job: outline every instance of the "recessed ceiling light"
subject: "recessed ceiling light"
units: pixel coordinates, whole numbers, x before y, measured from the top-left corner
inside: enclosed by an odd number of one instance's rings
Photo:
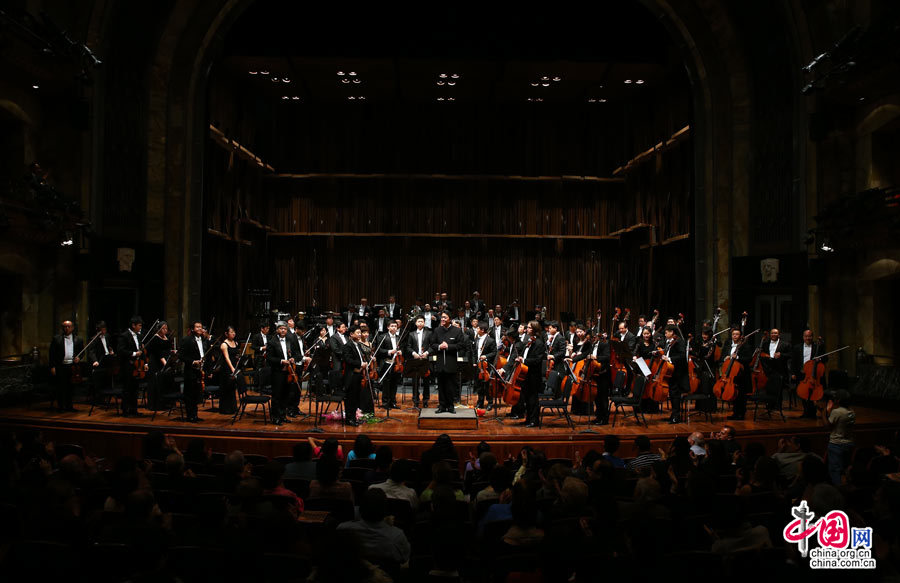
[[[438,96],[437,101],[444,101],[445,98],[443,97],[439,97]]]
[[[544,87],[547,87],[551,84],[549,83],[542,83],[541,85]]]
[[[251,70],[247,72],[251,75],[257,75],[259,71]]]
[[[263,70],[259,72],[261,73],[259,74],[264,75],[269,75],[269,71],[265,70]]]
[[[298,96],[293,96],[292,99],[295,100],[300,100],[300,97]]]
[[[36,90],[40,88],[41,87],[37,84],[33,84],[32,87],[32,88]]]
[[[285,83],[289,83],[292,81],[289,78],[285,77],[283,79],[282,77],[282,82]]]
[[[445,79],[449,76],[445,73],[440,73],[438,78]]]
[[[552,81],[557,82],[561,81],[561,78],[558,76],[554,76],[556,77],[553,77]]]
[[[348,74],[351,76],[355,76],[358,74],[354,71],[350,71]]]
[[[455,98],[454,97],[450,97],[446,100],[451,101],[455,101]]]
[[[351,79],[345,78],[343,80],[342,78],[342,83],[347,84],[349,84]]]
[[[595,103],[597,100],[593,98],[589,98],[588,101],[590,103]]]
[[[450,76],[452,77],[450,78],[457,79],[461,76],[460,75],[455,73]]]
[[[450,86],[455,86],[456,84],[456,82],[448,82],[447,85]]]
[[[542,76],[541,79],[543,81],[549,81],[550,79],[550,78],[546,76]]]
[[[282,100],[289,100],[290,98],[289,96],[285,95],[286,96],[282,96]]]
[[[641,85],[639,84],[644,84],[644,80],[642,79],[637,79],[635,82],[635,83]]]
[[[436,84],[438,86],[442,86],[446,83],[443,81],[437,81]]]
[[[345,74],[345,72],[343,71],[338,71],[337,74],[339,76],[344,76]]]
[[[607,99],[603,98],[601,98],[597,101],[601,103],[606,103],[607,101]]]
[[[364,100],[367,98],[364,96],[359,96],[358,99],[360,100]]]
[[[350,100],[355,100],[355,96],[348,96],[347,99]]]
[[[354,80],[353,78],[353,83],[357,84],[361,83],[361,79],[357,78],[355,78]]]
[[[539,85],[539,83],[535,82],[530,84],[532,85],[530,86],[534,87],[538,87]]]
[[[271,81],[273,82],[277,82],[281,79],[278,77],[273,77],[275,76],[271,77]]]

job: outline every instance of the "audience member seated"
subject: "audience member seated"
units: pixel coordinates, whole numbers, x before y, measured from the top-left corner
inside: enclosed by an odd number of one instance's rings
[[[220,480],[222,492],[229,493],[234,492],[238,484],[244,479],[251,475],[252,465],[246,462],[242,451],[236,450],[226,456]]]
[[[475,484],[488,481],[493,470],[497,465],[498,461],[495,455],[489,451],[485,451],[480,454],[478,459],[474,461],[474,467],[470,461],[467,465],[467,471],[464,481],[464,490],[472,496],[478,493],[473,491]],[[473,469],[469,470],[470,466]]]
[[[170,436],[166,436],[162,431],[156,430],[152,430],[148,432],[143,441],[142,456],[144,460],[165,460],[169,454],[177,452],[178,448],[174,441]]]
[[[341,462],[333,457],[327,456],[319,459],[317,463],[316,472],[316,479],[310,483],[310,488],[309,499],[323,499],[346,500],[353,501],[353,492],[352,485],[348,482],[339,482],[342,466]]]
[[[620,446],[620,438],[616,435],[611,434],[604,437],[604,453],[602,454],[605,459],[610,462],[613,468],[625,468],[625,461],[615,456],[615,454],[618,450]]]
[[[203,438],[196,437],[190,440],[184,454],[184,462],[191,464],[196,464],[199,466],[201,473],[208,473],[211,469],[211,450],[207,448]]]
[[[391,583],[392,579],[386,572],[363,557],[364,550],[360,538],[357,533],[347,529],[342,529],[330,534],[321,546],[321,550],[318,554],[318,560],[305,583],[330,583],[339,582],[368,583]]]
[[[298,511],[302,512],[304,508],[303,500],[292,491],[284,487],[284,467],[280,462],[272,460],[266,463],[262,471],[262,478],[261,480],[264,494],[282,496],[292,500]]]
[[[424,481],[430,481],[432,477],[432,469],[435,463],[445,460],[458,460],[458,456],[455,450],[452,440],[448,434],[441,434],[435,440],[431,448],[423,452],[420,463],[422,475],[419,477]]]
[[[500,500],[504,492],[508,493],[512,485],[512,476],[510,470],[504,466],[495,466],[491,472],[488,486],[477,493],[475,498],[476,504],[488,500]]]
[[[744,519],[741,502],[735,497],[723,497],[718,499],[713,517],[713,523],[708,530],[713,540],[710,550],[715,553],[726,554],[748,549],[772,548],[772,543],[767,527],[761,525],[753,526]]]
[[[401,565],[409,561],[410,555],[410,544],[402,530],[386,522],[387,497],[383,490],[371,487],[365,494],[360,506],[360,520],[342,523],[337,527],[339,531],[346,530],[356,533],[361,542],[363,557],[373,562],[380,564],[385,560]]]
[[[432,467],[432,480],[420,496],[421,503],[430,503],[434,491],[437,486],[446,486],[451,487],[457,500],[461,501],[465,501],[465,496],[461,489],[453,487],[453,481],[455,474],[448,462],[437,462]]]
[[[406,482],[410,479],[411,469],[409,461],[401,459],[393,462],[390,467],[389,473],[389,477],[386,481],[370,485],[369,489],[377,489],[384,492],[387,498],[405,500],[409,502],[412,510],[416,511],[418,507],[419,499],[414,489],[407,486]]]
[[[342,448],[336,438],[327,438],[323,443],[310,436],[308,437],[308,441],[313,450],[313,457],[317,459],[325,457],[330,457],[342,462],[344,461],[344,456]]]
[[[375,455],[375,467],[365,473],[364,480],[367,486],[377,483],[383,482],[388,479],[390,468],[393,462],[393,454],[390,446],[380,446]]]
[[[544,540],[544,530],[538,526],[538,510],[534,488],[525,481],[521,481],[513,489],[510,510],[513,523],[503,537],[502,540],[506,545],[520,549],[535,548]]]
[[[761,457],[756,460],[754,468],[746,480],[744,478],[745,468],[738,468],[737,472],[738,480],[738,485],[735,494],[741,496],[754,494],[769,493],[776,494],[779,489],[777,484],[778,470],[778,465],[776,461],[767,457]]]
[[[371,439],[366,434],[358,434],[354,442],[354,446],[347,455],[346,462],[348,468],[351,461],[362,459],[375,459],[376,455],[375,451],[375,447]]]
[[[284,478],[289,479],[303,479],[311,481],[315,479],[316,475],[316,462],[312,459],[313,455],[313,449],[310,443],[307,441],[295,444],[292,453],[293,461],[285,466]]]
[[[635,438],[634,442],[638,452],[636,456],[627,465],[629,470],[639,473],[650,466],[655,462],[661,460],[661,456],[657,453],[652,453],[651,450],[652,445],[650,439],[646,436],[642,435]]]

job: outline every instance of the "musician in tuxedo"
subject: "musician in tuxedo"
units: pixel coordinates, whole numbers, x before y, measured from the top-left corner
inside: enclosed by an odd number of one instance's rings
[[[86,353],[87,360],[91,367],[91,376],[93,385],[95,389],[104,388],[110,388],[112,385],[112,380],[111,369],[112,361],[115,357],[116,340],[108,334],[107,324],[102,320],[97,323],[94,331],[99,334],[95,342],[91,344]]]
[[[74,333],[74,323],[70,320],[66,320],[61,323],[61,334],[55,335],[51,341],[49,349],[49,360],[51,375],[53,379],[56,391],[57,410],[61,411],[76,412],[72,402],[73,394],[72,373],[73,367],[78,365],[81,361],[79,355],[85,346],[83,340]]]
[[[420,404],[419,395],[419,385],[422,384],[422,407],[427,409],[430,396],[430,377],[425,375],[430,365],[428,358],[431,348],[431,332],[425,328],[425,321],[423,315],[415,318],[415,330],[408,335],[407,342],[407,352],[410,356],[413,374],[413,401],[414,407],[418,408]]]
[[[440,295],[440,309],[447,312],[449,314],[453,314],[453,303],[449,298],[447,292],[442,292]]]
[[[485,381],[479,380],[479,368],[483,362],[488,364],[488,372],[496,359],[497,351],[497,346],[495,341],[488,333],[488,327],[487,323],[482,321],[478,323],[476,330],[476,335],[473,345],[473,365],[476,369],[474,382],[476,391],[478,398],[476,408],[483,408],[486,400],[488,410],[493,409],[493,400],[490,393],[490,380]]]
[[[426,303],[424,307],[423,311],[421,315],[424,321],[424,326],[429,330],[433,330],[436,326],[437,321],[438,317],[432,309],[431,304]]]
[[[472,293],[472,299],[470,303],[471,308],[474,312],[475,316],[480,320],[485,317],[486,313],[485,308],[486,308],[485,303],[481,299],[480,294],[477,290]]]
[[[791,355],[789,366],[791,376],[791,380],[797,383],[804,380],[805,376],[803,370],[804,366],[809,360],[826,353],[825,344],[821,339],[817,342],[813,342],[813,332],[809,329],[805,329],[802,335],[802,343],[796,345],[790,353]],[[816,404],[811,400],[807,400],[801,399],[803,410],[801,418],[816,419]],[[828,360],[828,356],[818,359],[825,364]]]
[[[494,340],[497,347],[501,345],[504,337],[506,336],[507,329],[502,324],[502,318],[498,315],[493,318],[492,324],[487,332]]]
[[[768,379],[766,390],[775,394],[787,386],[790,378],[788,367],[791,356],[791,345],[780,337],[780,329],[774,328],[770,330],[768,340],[763,339],[761,347],[761,362]]]
[[[396,303],[396,297],[392,295],[388,297],[388,301],[384,308],[387,317],[391,320],[400,320],[402,312],[400,305]]]
[[[323,329],[326,330],[327,338],[329,338],[335,334],[336,328],[334,319],[333,315],[329,313],[326,317]]]
[[[385,309],[381,308],[378,312],[378,316],[373,320],[373,325],[376,337],[379,335],[386,333],[388,329],[388,325],[393,319],[388,318]]]
[[[565,336],[567,343],[574,346],[578,339],[577,330],[577,322],[571,321],[568,325],[568,331]]]
[[[549,373],[547,379],[547,387],[556,399],[561,395],[560,386],[566,372],[566,365],[565,361],[567,344],[565,337],[559,332],[559,322],[552,320],[547,323],[547,340],[546,342]]]
[[[344,373],[343,358],[344,348],[350,341],[347,332],[348,328],[346,323],[338,321],[335,333],[329,338],[328,342],[332,359],[332,368],[329,374],[329,385],[332,392],[342,389],[344,385]]]
[[[479,314],[470,301],[466,300],[463,305],[460,309],[462,313],[463,319],[464,322],[469,323],[473,319],[479,317]]]
[[[210,349],[210,343],[203,333],[203,325],[200,320],[191,321],[190,334],[181,340],[178,351],[178,357],[184,364],[184,384],[183,397],[186,416],[186,421],[193,423],[201,421],[197,414],[198,403],[201,396],[201,379],[204,372],[203,368],[204,358]]]
[[[729,357],[735,357],[742,366],[741,372],[735,377],[736,395],[733,408],[734,413],[726,419],[733,420],[743,420],[746,412],[746,398],[750,391],[750,383],[749,366],[754,350],[744,339],[740,327],[734,327],[731,332],[731,338],[724,342],[722,350],[722,364]],[[725,368],[720,372],[725,373]]]
[[[526,416],[525,427],[532,428],[540,426],[538,404],[539,395],[542,390],[544,378],[541,367],[547,356],[546,346],[541,337],[542,329],[537,321],[532,320],[526,324],[524,335],[522,352],[515,358],[515,362],[523,364],[528,367],[522,393],[520,397],[525,403],[525,412]]]
[[[637,339],[635,335],[627,329],[627,322],[621,321],[618,326],[618,336],[619,340],[626,344],[630,352],[633,352],[637,343]]]
[[[440,326],[432,333],[430,350],[435,372],[438,380],[439,406],[436,413],[442,412],[455,414],[454,399],[457,392],[457,356],[464,340],[461,328],[451,325],[451,319],[449,313],[443,311],[440,316]]]
[[[352,426],[359,426],[356,416],[357,411],[360,407],[362,375],[363,371],[363,362],[367,360],[364,356],[361,345],[362,334],[359,326],[352,326],[349,331],[349,340],[343,347],[343,360],[347,368],[344,380],[344,403],[346,423]]]
[[[311,361],[311,357],[305,354],[307,348],[303,339],[304,335],[302,329],[291,337],[290,332],[287,337],[291,342],[291,354],[294,359],[298,376],[298,382],[294,383],[288,383],[285,392],[285,415],[290,418],[294,418],[300,415],[299,404],[301,396],[301,389],[299,381],[299,376],[304,366]]]
[[[688,371],[685,344],[677,335],[678,328],[673,324],[668,324],[664,330],[665,342],[662,360],[673,365],[674,369],[669,381],[669,395],[672,413],[669,419],[670,424],[681,423],[681,396],[689,391],[688,380]]]
[[[285,418],[284,401],[288,374],[287,367],[295,362],[291,340],[288,337],[288,331],[287,322],[279,321],[275,323],[276,333],[270,340],[271,345],[267,351],[266,358],[270,371],[272,390],[272,398],[270,410],[273,424],[279,426],[287,422]]]
[[[269,339],[270,327],[268,322],[262,322],[259,326],[258,331],[251,336],[250,341],[251,347],[253,348],[256,362],[256,368],[261,368],[265,360],[266,352]]]
[[[371,324],[374,316],[372,308],[368,304],[368,298],[362,297],[359,304],[355,309],[355,316],[359,321],[360,325],[364,323]]]
[[[123,388],[122,417],[133,416],[138,417],[142,415],[137,410],[137,399],[138,383],[133,373],[135,360],[141,355],[143,348],[141,334],[143,323],[141,316],[133,316],[130,321],[129,329],[121,334],[118,341],[116,351],[119,361],[120,378]]]
[[[521,311],[520,311],[518,299],[514,299],[508,307],[506,311],[506,318],[504,322],[507,327],[517,326],[521,321]]]
[[[398,331],[398,326],[395,321],[391,321],[386,332],[376,337],[374,345],[378,347],[377,357],[382,361],[382,368],[379,372],[379,379],[383,376],[382,387],[382,405],[385,409],[396,408],[396,395],[397,387],[402,379],[401,373],[394,371],[395,358],[403,352]],[[385,365],[390,368],[390,372],[384,369]]]
[[[593,405],[594,411],[594,417],[592,424],[604,425],[608,424],[610,379],[609,365],[610,361],[610,347],[605,334],[599,334],[591,338],[571,359],[576,363],[584,359],[595,360],[599,365],[599,371],[591,380],[596,383],[597,391]],[[577,330],[584,329],[579,324]]]

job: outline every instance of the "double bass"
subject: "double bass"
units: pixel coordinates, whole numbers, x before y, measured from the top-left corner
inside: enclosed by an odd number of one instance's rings
[[[762,339],[760,344],[754,352],[749,365],[750,370],[751,386],[750,394],[752,394],[765,388],[768,383],[768,378],[761,363],[762,358],[768,358],[769,354],[762,351],[762,349],[768,339],[768,331],[762,332]]]
[[[701,380],[697,373],[697,366],[695,358],[689,352],[687,362],[688,370],[689,392],[694,395],[698,390],[701,384]],[[687,342],[689,348],[693,339],[693,335],[688,333]]]
[[[599,362],[592,358],[585,358],[578,361],[574,367],[572,373],[576,379],[572,384],[570,394],[579,400],[584,403],[591,403],[595,401],[598,391],[598,381],[595,379],[605,372]],[[598,336],[596,342],[600,342],[603,336]]]
[[[740,375],[744,367],[738,360],[736,351],[734,356],[728,356],[723,364],[722,371],[719,377],[713,387],[713,393],[717,399],[725,401],[733,401],[737,395],[736,378]],[[744,335],[738,343],[738,350],[748,339],[759,331],[758,329],[745,336]]]

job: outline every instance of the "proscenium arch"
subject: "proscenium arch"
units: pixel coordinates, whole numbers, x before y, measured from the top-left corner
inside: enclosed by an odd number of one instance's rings
[[[693,90],[694,116],[694,229],[696,270],[694,307],[699,320],[718,306],[729,312],[729,258],[746,252],[746,213],[735,212],[734,198],[746,203],[749,187],[747,172],[751,97],[746,65],[724,7],[702,3],[684,3],[676,7],[667,0],[640,0],[642,5],[663,24],[680,52]],[[148,198],[161,195],[164,204],[165,286],[165,315],[180,326],[200,310],[200,264],[202,252],[202,193],[204,144],[206,133],[206,96],[211,65],[222,53],[225,34],[254,0],[224,0],[218,3],[194,1],[176,3],[157,49],[151,88],[160,98],[150,100],[150,119],[166,119],[166,124],[151,124],[147,137],[151,148],[148,164],[163,164],[165,177],[148,181]]]

